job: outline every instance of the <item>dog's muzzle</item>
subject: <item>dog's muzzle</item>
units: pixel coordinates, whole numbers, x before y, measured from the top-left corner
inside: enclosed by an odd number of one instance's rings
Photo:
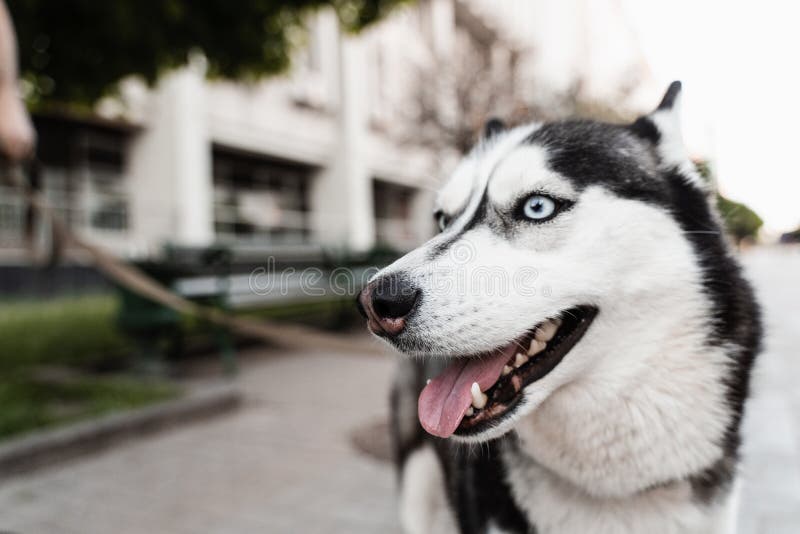
[[[405,329],[407,320],[419,301],[421,291],[405,278],[397,275],[390,275],[373,280],[362,290],[357,298],[357,305],[360,312],[368,321],[368,327],[374,334],[385,337],[393,337],[398,335]]]

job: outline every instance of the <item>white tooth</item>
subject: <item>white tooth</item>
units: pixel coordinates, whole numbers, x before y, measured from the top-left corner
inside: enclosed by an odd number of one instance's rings
[[[473,382],[471,388],[472,401],[472,405],[474,408],[481,409],[485,407],[488,400],[487,395],[480,391],[480,387],[477,382]]]
[[[426,385],[429,384],[430,384],[431,380],[432,379],[427,379],[426,381]]]
[[[472,406],[469,406],[465,412],[465,416],[470,417],[473,415],[474,415],[474,410]]]
[[[535,339],[542,341],[548,341],[553,338],[555,333],[558,328],[558,324],[553,321],[548,321],[536,329]]]
[[[529,360],[528,356],[522,353],[517,353],[515,357],[515,359],[514,366],[518,368],[523,365]]]
[[[542,351],[546,348],[546,342],[539,340],[535,338],[531,340],[529,349],[528,349],[527,353],[530,357]]]
[[[509,374],[513,371],[513,368],[507,365],[506,364],[503,368],[502,373],[503,376],[505,376]]]

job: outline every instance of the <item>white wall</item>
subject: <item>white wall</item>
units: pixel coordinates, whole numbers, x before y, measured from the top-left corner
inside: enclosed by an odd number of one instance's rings
[[[432,234],[432,195],[443,173],[438,155],[420,146],[413,147],[393,134],[397,121],[409,119],[402,112],[419,64],[435,56],[443,57],[451,52],[454,30],[454,0],[430,0],[417,7],[408,7],[357,37],[341,35],[334,13],[323,11],[312,19],[314,62],[301,55],[293,73],[252,84],[204,81],[199,68],[187,68],[166,77],[154,91],[129,92],[129,115],[144,127],[134,142],[129,158],[132,196],[132,236],[139,250],[155,253],[164,242],[199,245],[213,242],[213,195],[211,149],[213,143],[297,162],[316,168],[309,191],[313,239],[327,248],[365,250],[375,243],[372,179],[378,178],[419,189],[413,205],[415,232],[422,239]],[[388,110],[379,126],[375,119],[375,83],[381,82],[387,99],[379,108]],[[377,46],[386,65],[379,80],[374,73]]]
[[[129,156],[129,173],[131,197],[131,236],[137,250],[147,254],[156,253],[164,243],[204,246],[213,242],[211,154],[206,116],[203,112],[206,104],[202,69],[188,67],[168,75],[160,81],[157,90],[145,96],[143,128],[134,139]]]

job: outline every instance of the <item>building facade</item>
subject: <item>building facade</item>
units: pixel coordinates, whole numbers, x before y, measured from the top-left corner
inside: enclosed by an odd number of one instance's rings
[[[309,21],[309,33],[288,74],[249,84],[206,80],[203,56],[192,57],[186,67],[165,75],[153,89],[136,80],[123,80],[119,96],[99,103],[94,119],[39,113],[35,118],[40,137],[39,158],[42,164],[37,185],[74,231],[126,258],[156,258],[165,245],[202,247],[219,244],[262,252],[274,249],[323,249],[362,252],[382,244],[400,251],[411,248],[434,233],[432,214],[433,191],[453,157],[414,141],[412,120],[407,111],[421,83],[432,83],[418,78],[430,64],[447,62],[459,37],[474,35],[489,57],[508,57],[497,53],[505,46],[464,1],[429,0],[404,8],[358,36],[344,35],[333,12],[319,11]],[[0,260],[6,264],[26,261],[25,210],[21,199],[11,190],[0,193]],[[47,227],[37,229],[32,239],[46,247]]]

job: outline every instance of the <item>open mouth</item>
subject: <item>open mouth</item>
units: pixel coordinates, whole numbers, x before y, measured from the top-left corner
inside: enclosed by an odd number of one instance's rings
[[[483,354],[456,359],[441,374],[429,381],[420,394],[418,404],[418,413],[420,422],[427,432],[440,437],[448,437],[454,434],[464,436],[477,434],[495,425],[513,413],[522,397],[522,392],[525,387],[550,373],[583,336],[598,312],[597,307],[585,305],[575,307],[562,312],[559,317],[546,320],[532,328],[528,333],[505,346]]]

